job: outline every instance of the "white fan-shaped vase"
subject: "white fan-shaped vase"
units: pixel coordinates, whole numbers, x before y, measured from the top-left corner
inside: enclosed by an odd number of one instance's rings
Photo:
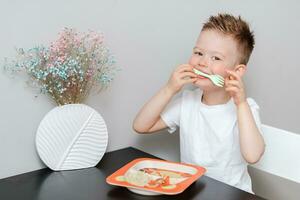
[[[81,169],[96,166],[105,153],[108,141],[108,136],[106,124],[100,114],[89,106],[82,104],[67,104],[69,105],[59,106],[53,109],[48,113],[46,115],[41,122],[38,128],[36,138],[36,147],[39,155],[43,162],[50,168],[55,171]]]

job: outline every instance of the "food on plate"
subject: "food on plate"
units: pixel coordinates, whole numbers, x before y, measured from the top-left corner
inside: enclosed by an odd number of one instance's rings
[[[131,168],[123,175],[125,176],[120,176],[116,177],[117,182],[118,181],[125,181],[131,184],[136,186],[152,188],[156,188],[160,187],[164,189],[171,189],[175,188],[177,184],[183,181],[192,176],[191,174],[180,172],[170,170],[154,168],[143,168],[138,170],[133,168]]]

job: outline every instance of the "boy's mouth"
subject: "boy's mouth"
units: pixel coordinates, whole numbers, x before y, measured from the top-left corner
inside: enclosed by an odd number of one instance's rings
[[[198,75],[198,78],[201,79],[209,79],[200,75]]]

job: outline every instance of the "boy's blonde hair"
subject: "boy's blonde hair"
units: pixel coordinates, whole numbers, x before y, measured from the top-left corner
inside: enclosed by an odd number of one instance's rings
[[[251,54],[254,47],[254,42],[255,44],[253,32],[251,32],[248,23],[243,20],[240,16],[236,17],[233,16],[229,14],[219,14],[216,16],[211,16],[208,20],[203,26],[202,31],[207,30],[215,30],[219,31],[224,34],[232,37],[236,40],[238,47],[239,52],[240,50],[240,63],[238,64],[247,64]]]

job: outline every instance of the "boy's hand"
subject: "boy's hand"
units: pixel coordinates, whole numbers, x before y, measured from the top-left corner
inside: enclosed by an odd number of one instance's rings
[[[242,79],[238,73],[234,71],[230,70],[226,70],[226,72],[230,75],[225,78],[225,89],[230,95],[233,99],[236,106],[238,106],[242,103],[246,102],[246,96],[244,86]]]
[[[194,67],[188,64],[181,64],[183,65],[179,65],[173,72],[167,84],[168,89],[170,89],[173,94],[174,94],[181,90],[182,87],[186,84],[195,82],[197,80],[197,76],[192,70],[193,68]]]

